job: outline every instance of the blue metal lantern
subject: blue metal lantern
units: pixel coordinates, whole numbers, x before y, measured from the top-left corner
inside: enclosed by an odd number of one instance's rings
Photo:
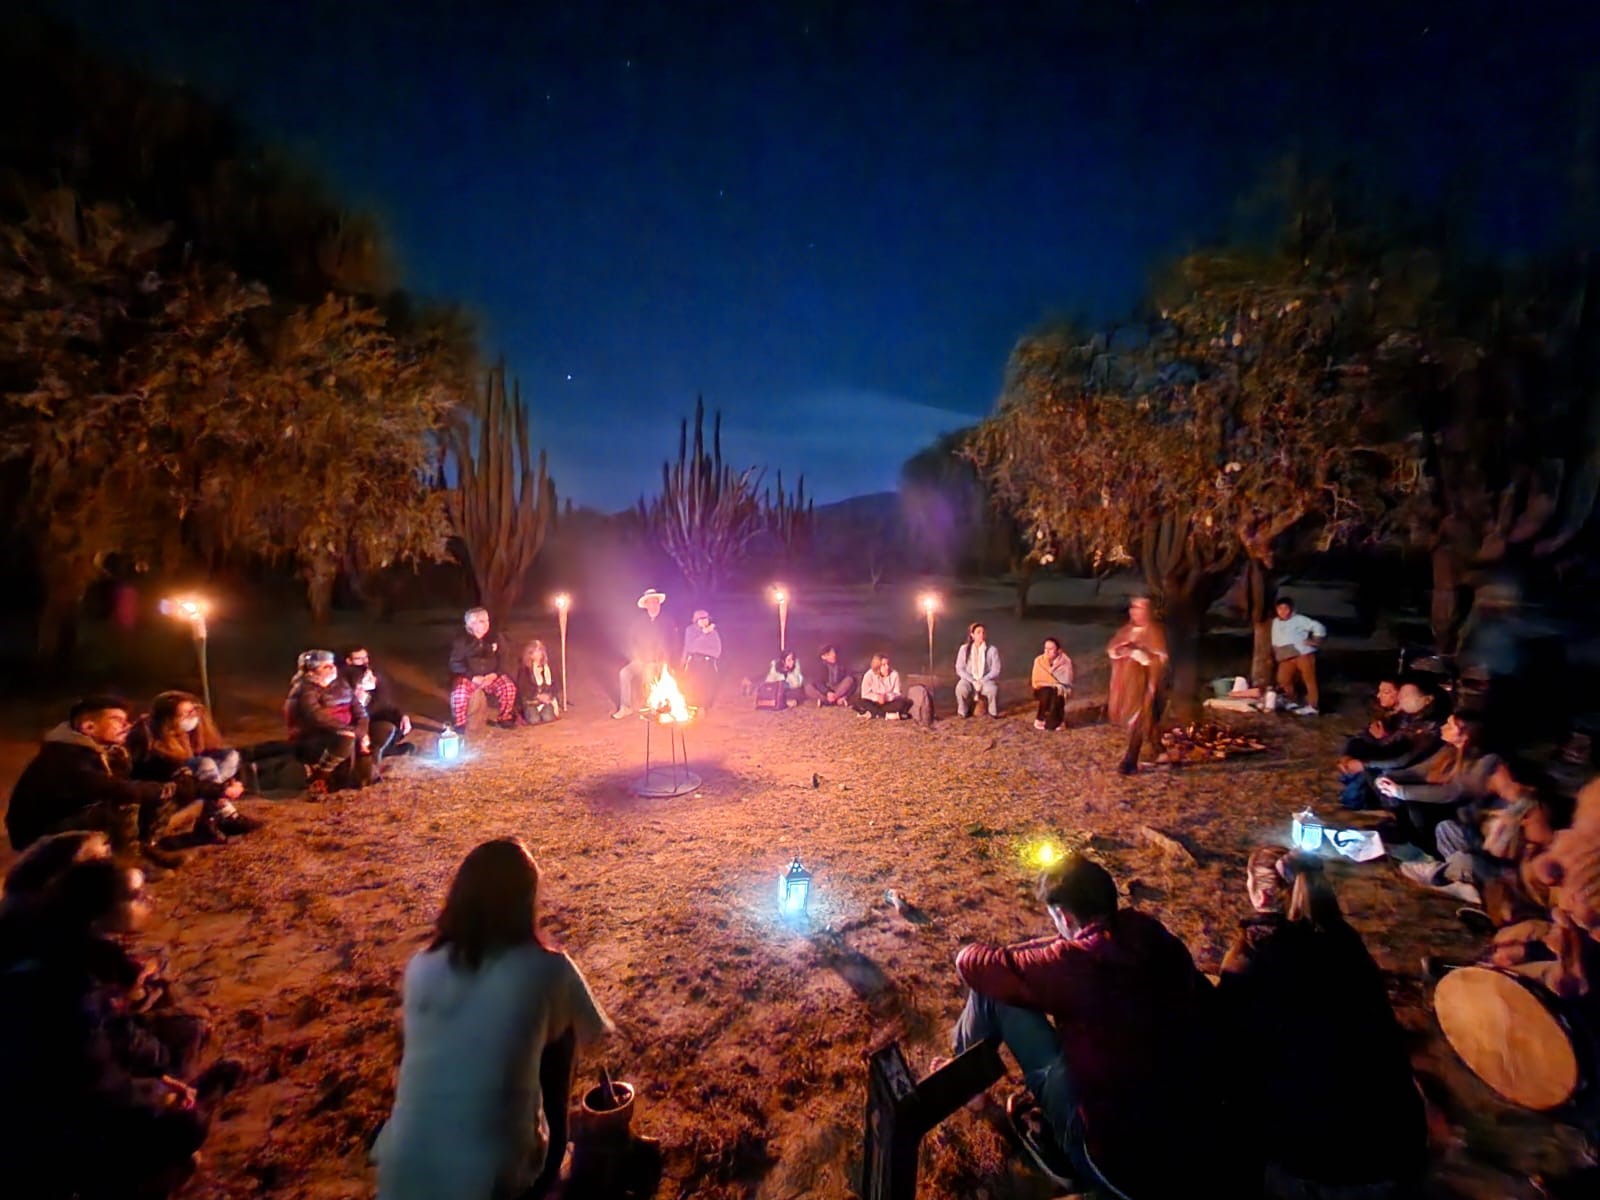
[[[437,751],[440,761],[456,761],[459,757],[461,746],[461,737],[456,731],[447,728],[439,734],[437,742]]]
[[[807,906],[812,875],[802,865],[798,857],[795,857],[784,874],[780,876],[779,893],[780,914],[785,917],[795,917],[804,915]]]

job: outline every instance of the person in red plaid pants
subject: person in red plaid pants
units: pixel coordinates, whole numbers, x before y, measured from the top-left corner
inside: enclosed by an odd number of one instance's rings
[[[490,616],[484,608],[472,608],[464,614],[464,631],[456,636],[450,655],[452,725],[458,730],[465,727],[471,698],[475,691],[482,690],[497,704],[497,716],[489,723],[500,728],[514,728],[517,692],[514,679],[505,673],[501,642],[490,632]]]

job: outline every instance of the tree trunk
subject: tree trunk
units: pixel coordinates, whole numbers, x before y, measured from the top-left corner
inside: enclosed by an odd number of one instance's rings
[[[326,625],[331,617],[334,587],[337,577],[337,568],[334,563],[319,557],[306,570],[308,602],[313,626],[320,628]]]
[[[1247,561],[1246,598],[1247,614],[1252,625],[1253,637],[1250,681],[1254,686],[1265,688],[1273,682],[1275,671],[1271,642],[1271,627],[1276,596],[1277,575],[1255,559]]]
[[[1170,659],[1166,684],[1166,701],[1164,717],[1169,720],[1191,721],[1199,715],[1199,643],[1206,604],[1191,591],[1172,591],[1165,596],[1164,617]]]
[[[1013,574],[1015,593],[1014,612],[1018,620],[1026,619],[1029,611],[1029,595],[1034,574],[1034,568],[1031,562],[1013,563]]]
[[[1454,653],[1462,617],[1460,601],[1461,573],[1458,561],[1451,547],[1447,545],[1439,545],[1432,551],[1432,590],[1430,600],[1430,622],[1437,652],[1446,655]]]

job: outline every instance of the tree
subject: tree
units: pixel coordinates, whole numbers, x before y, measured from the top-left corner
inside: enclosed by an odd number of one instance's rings
[[[798,559],[809,549],[815,525],[814,500],[808,500],[805,495],[804,476],[800,476],[793,492],[786,492],[783,486],[782,474],[779,470],[776,481],[776,500],[770,491],[762,495],[762,519],[767,530],[775,537],[782,548],[785,567],[792,569]]]
[[[703,432],[704,400],[697,399],[692,454],[688,443],[687,420],[681,422],[677,464],[663,463],[663,492],[648,503],[642,498],[637,507],[638,518],[680,569],[692,589],[700,593],[716,591],[731,564],[736,563],[764,527],[759,492],[761,473],[755,466],[738,473],[723,462],[720,441],[721,415],[715,415],[711,452],[707,454]]]
[[[1185,704],[1196,692],[1196,641],[1206,612],[1245,561],[1270,572],[1281,536],[1314,523],[1321,545],[1372,533],[1388,509],[1388,492],[1407,486],[1409,453],[1380,419],[1367,383],[1374,339],[1368,275],[1281,257],[1210,254],[1185,259],[1160,320],[1111,336],[1058,327],[1023,339],[1013,352],[999,409],[968,441],[967,453],[1033,536],[1037,555],[1078,538],[1096,561],[1138,565],[1166,617],[1173,653],[1173,694]]]
[[[555,482],[548,476],[546,455],[541,449],[536,470],[533,464],[527,414],[516,381],[508,394],[503,362],[489,372],[472,414],[478,448],[472,449],[473,429],[463,421],[452,426],[450,442],[457,471],[457,485],[450,494],[451,517],[465,545],[481,603],[502,620],[517,603],[525,576],[542,549],[556,512]]]

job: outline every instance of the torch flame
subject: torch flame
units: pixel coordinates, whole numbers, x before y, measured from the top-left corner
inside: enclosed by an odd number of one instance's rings
[[[660,677],[652,685],[648,693],[647,708],[663,724],[687,722],[691,715],[684,697],[670,671],[663,666]]]

